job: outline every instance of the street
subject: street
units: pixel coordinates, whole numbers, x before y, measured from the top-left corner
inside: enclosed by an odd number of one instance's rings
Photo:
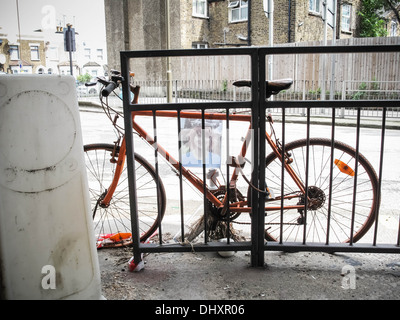
[[[384,162],[382,174],[382,185],[381,202],[378,233],[378,243],[395,243],[397,240],[399,224],[400,210],[397,205],[400,188],[400,168],[398,164],[398,156],[400,152],[400,146],[399,142],[400,130],[386,130],[385,139],[385,145]],[[166,214],[163,221],[163,232],[168,233],[173,237],[179,230],[179,217],[180,213],[179,200],[179,180],[176,174],[165,161],[159,161],[159,172],[167,194],[167,205]],[[94,112],[80,112],[84,144],[95,143],[112,143],[116,140],[112,125],[105,115],[99,108]],[[370,162],[379,176],[379,167],[381,138],[381,129],[361,128],[360,151]],[[159,118],[157,122],[158,142],[178,160],[177,120],[173,118]],[[189,220],[191,215],[199,208],[202,213],[203,196],[188,183],[184,183],[185,222]],[[237,156],[243,143],[241,139],[245,136],[249,123],[230,121],[229,139],[230,155]],[[337,126],[335,133],[336,139],[349,145],[355,147],[356,127]],[[306,138],[306,129],[305,124],[287,123],[285,132],[286,138],[286,143],[298,139]],[[154,150],[135,135],[135,151],[154,164]],[[324,125],[312,125],[310,137],[331,138],[331,127]],[[149,134],[153,135],[152,118],[144,117],[140,121]],[[277,137],[282,136],[281,123],[276,122],[274,126]],[[225,160],[226,139],[223,134],[222,149],[222,164]],[[238,187],[243,189],[242,194],[246,194],[247,185],[241,178]],[[362,240],[371,242],[373,227]],[[201,178],[203,172],[198,168],[189,168]],[[225,135],[225,123],[223,126]],[[248,151],[248,157],[252,154]],[[223,166],[221,173],[225,170]],[[271,151],[267,149],[267,154]]]

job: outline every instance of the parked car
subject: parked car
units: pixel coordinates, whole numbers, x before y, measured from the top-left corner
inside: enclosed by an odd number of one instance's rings
[[[97,95],[98,93],[98,88],[96,87],[87,87],[84,85],[79,85],[77,88],[77,92],[78,96],[84,96],[93,95]]]

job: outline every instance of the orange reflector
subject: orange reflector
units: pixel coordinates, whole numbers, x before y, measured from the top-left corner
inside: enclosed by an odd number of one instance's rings
[[[340,171],[350,176],[354,176],[355,174],[355,173],[352,168],[351,168],[345,163],[337,159],[336,158],[334,162],[337,167],[338,167]]]
[[[132,235],[131,233],[125,233],[119,232],[121,233],[117,233],[110,236],[109,239],[112,241],[121,241],[125,239],[127,239],[133,236]]]

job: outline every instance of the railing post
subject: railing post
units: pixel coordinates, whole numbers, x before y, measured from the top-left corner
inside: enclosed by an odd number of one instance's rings
[[[266,87],[266,58],[265,51],[257,49],[257,54],[252,60],[252,86],[253,108],[252,113],[253,143],[253,159],[252,178],[257,188],[264,190],[265,186],[265,125],[266,101],[265,103]],[[251,236],[252,242],[252,254],[251,265],[254,267],[264,267],[264,225],[265,221],[264,212],[265,202],[264,195],[252,189],[252,200],[251,204],[252,210],[252,232]]]
[[[125,134],[126,144],[126,155],[127,159],[126,163],[128,171],[129,198],[130,200],[131,224],[132,234],[134,263],[137,265],[142,261],[140,249],[140,239],[138,219],[137,201],[137,197],[135,184],[136,178],[135,174],[133,130],[131,113],[128,111],[130,103],[129,98],[125,98],[130,96],[129,83],[129,71],[128,67],[129,61],[122,51],[120,54],[121,60],[121,73],[125,79],[123,82],[123,96],[125,97],[123,100],[124,115],[130,115],[124,117],[125,133],[131,133],[129,134]]]

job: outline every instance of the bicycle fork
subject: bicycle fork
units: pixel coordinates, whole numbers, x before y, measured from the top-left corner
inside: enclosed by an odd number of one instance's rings
[[[121,175],[124,167],[125,161],[126,149],[125,136],[124,136],[120,145],[120,147],[118,155],[118,159],[116,160],[116,164],[115,171],[112,182],[108,189],[105,190],[105,194],[103,198],[99,203],[101,207],[108,207],[118,184]],[[119,140],[116,143],[114,150],[111,156],[113,157],[109,160],[112,162],[115,162],[115,155],[117,147]]]

